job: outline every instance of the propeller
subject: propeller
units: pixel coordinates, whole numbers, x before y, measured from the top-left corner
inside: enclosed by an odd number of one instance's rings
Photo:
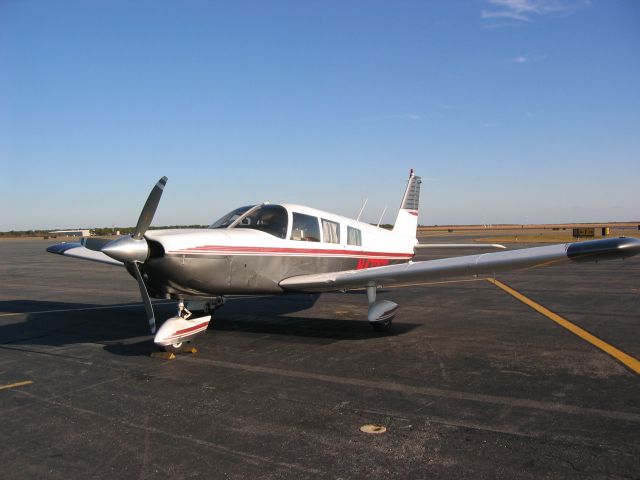
[[[132,269],[136,278],[144,305],[151,332],[153,335],[156,331],[155,318],[151,300],[138,265],[145,262],[149,255],[149,247],[144,235],[148,229],[154,216],[167,181],[167,177],[162,177],[156,184],[151,191],[142,210],[133,235],[125,236],[109,242],[103,245],[100,250],[111,258],[122,262],[128,267]]]

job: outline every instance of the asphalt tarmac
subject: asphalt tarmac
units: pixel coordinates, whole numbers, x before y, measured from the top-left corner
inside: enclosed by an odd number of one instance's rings
[[[594,264],[570,264],[501,275],[496,279],[613,348],[605,352],[484,278],[389,289],[379,295],[401,304],[391,334],[374,333],[366,321],[366,295],[355,293],[232,299],[216,313],[213,325],[197,342],[199,352],[168,360],[150,357],[154,349],[135,281],[119,268],[46,254],[46,240],[1,240],[0,245],[0,459],[2,479],[171,478],[175,479],[260,478],[640,478],[640,377],[616,350],[640,360],[640,258]],[[174,315],[174,303],[158,301],[155,308],[158,320]],[[368,423],[386,427],[386,433],[368,435],[359,429]]]

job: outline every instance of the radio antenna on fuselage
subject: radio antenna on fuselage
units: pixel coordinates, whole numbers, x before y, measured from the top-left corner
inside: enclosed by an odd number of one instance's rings
[[[377,227],[379,227],[383,218],[384,214],[385,214],[387,209],[387,205],[386,204],[384,208],[377,224]]]
[[[363,212],[368,200],[368,196],[364,201],[364,202],[356,219],[358,221],[360,221],[360,218]]]

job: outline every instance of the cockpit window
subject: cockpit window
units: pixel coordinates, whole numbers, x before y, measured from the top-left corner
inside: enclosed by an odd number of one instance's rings
[[[268,233],[282,239],[286,238],[288,223],[288,215],[286,209],[278,205],[262,205],[242,218],[233,228],[246,228],[258,230]]]
[[[245,206],[234,210],[231,212],[225,215],[211,225],[209,228],[226,228],[246,212],[254,206]]]

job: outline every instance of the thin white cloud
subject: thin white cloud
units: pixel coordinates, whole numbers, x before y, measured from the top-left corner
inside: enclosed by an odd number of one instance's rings
[[[590,0],[488,0],[491,9],[481,10],[481,18],[488,20],[513,20],[521,22],[532,22],[535,18],[553,14],[570,14],[590,4]]]
[[[526,21],[530,21],[530,18],[526,15],[519,13],[516,11],[489,11],[483,10],[481,13],[481,17],[484,19],[508,19]]]
[[[419,114],[413,113],[406,113],[404,114],[393,115],[390,117],[394,118],[412,120],[416,121],[421,120],[422,120],[423,117]]]
[[[519,55],[514,57],[509,60],[510,63],[522,64],[539,62],[548,58],[544,55]]]

